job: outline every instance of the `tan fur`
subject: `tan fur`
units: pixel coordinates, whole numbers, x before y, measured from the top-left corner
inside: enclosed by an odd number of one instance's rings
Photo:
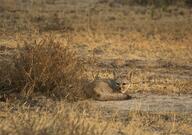
[[[97,79],[87,85],[86,92],[87,96],[96,100],[104,101],[117,100],[126,100],[131,98],[130,96],[124,93],[123,94],[120,90],[122,89],[118,86],[117,87],[115,80],[105,79]]]

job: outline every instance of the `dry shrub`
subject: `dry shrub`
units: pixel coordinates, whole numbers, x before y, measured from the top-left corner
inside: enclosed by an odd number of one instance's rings
[[[1,62],[4,66],[0,69],[0,73],[5,74],[0,78],[1,82],[0,86],[6,90],[13,89],[13,92],[20,93],[25,96],[30,96],[36,93],[41,93],[52,96],[60,97],[64,97],[70,100],[80,99],[84,97],[84,93],[82,90],[83,85],[82,81],[84,77],[84,68],[82,62],[79,60],[74,51],[72,51],[68,46],[62,46],[62,43],[56,42],[53,38],[50,37],[42,39],[40,42],[34,41],[36,42],[25,42],[25,44],[16,48],[17,52],[10,59],[10,64],[6,64]]]

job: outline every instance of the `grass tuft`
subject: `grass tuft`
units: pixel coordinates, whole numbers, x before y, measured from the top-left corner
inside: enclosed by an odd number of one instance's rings
[[[6,63],[5,61],[1,61],[2,68],[0,69],[0,73],[5,74],[0,77],[0,81],[1,91],[4,93],[11,91],[11,93],[18,93],[24,96],[28,97],[34,94],[39,93],[51,96],[63,97],[69,100],[76,100],[80,98],[84,97],[84,93],[82,89],[83,84],[82,79],[84,76],[84,70],[82,62],[77,57],[75,52],[71,50],[68,46],[62,46],[62,44],[54,40],[54,38],[48,37],[38,42],[37,41],[33,42],[25,42],[25,44],[16,48],[16,52],[11,55],[10,59],[11,63]]]

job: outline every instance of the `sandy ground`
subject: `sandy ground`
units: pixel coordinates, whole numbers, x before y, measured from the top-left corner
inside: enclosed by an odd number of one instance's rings
[[[99,101],[92,103],[94,104],[111,111],[119,111],[123,112],[134,111],[153,112],[165,113],[170,112],[175,112],[192,113],[192,95],[185,95],[175,96],[148,94],[133,94],[133,99],[125,101],[113,101],[99,102]]]

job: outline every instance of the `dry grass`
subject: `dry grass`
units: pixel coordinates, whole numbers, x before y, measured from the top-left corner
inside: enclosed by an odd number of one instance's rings
[[[62,46],[62,44],[56,41],[50,36],[49,36],[39,41],[29,42],[24,42],[24,45],[18,46],[15,53],[10,56],[9,62],[1,61],[1,71],[0,69],[1,75],[1,85],[2,91],[1,89],[2,94],[16,93],[20,93],[25,96],[31,96],[37,93],[41,93],[52,96],[61,97],[72,100],[78,99],[84,97],[84,93],[82,89],[83,85],[81,82],[84,76],[84,69],[83,65],[76,55],[74,51],[70,50],[69,46]]]
[[[81,67],[82,63],[79,61],[79,57],[85,61],[88,70],[85,74],[90,78],[99,72],[100,77],[108,78],[112,76],[113,69],[110,64],[117,59],[124,61],[125,64],[119,67],[123,71],[133,71],[132,81],[129,90],[130,93],[148,92],[159,94],[191,94],[192,84],[191,64],[192,62],[192,49],[191,45],[192,39],[192,23],[191,8],[185,7],[183,2],[187,2],[190,6],[190,0],[183,1],[155,0],[153,4],[145,0],[81,0],[48,0],[33,0],[33,4],[28,1],[11,0],[7,1],[3,0],[3,2],[0,6],[0,45],[14,48],[19,43],[21,46],[10,51],[18,57],[9,57],[13,55],[1,50],[1,62],[4,66],[0,67],[1,92],[12,90],[17,93],[22,93],[23,95],[36,97],[40,93],[51,96],[57,97],[61,96],[71,100],[80,99],[84,97],[82,89],[83,85],[81,81],[84,76]],[[140,112],[131,112],[126,114],[116,113],[111,113],[107,110],[94,109],[93,105],[70,105],[62,101],[52,101],[51,104],[46,100],[44,104],[33,105],[33,103],[39,102],[43,99],[37,99],[34,101],[29,98],[26,100],[17,100],[11,104],[7,103],[1,103],[0,118],[0,134],[35,134],[39,135],[50,134],[80,134],[103,134],[156,135],[183,134],[190,135],[192,131],[192,125],[191,114],[163,113],[153,114],[148,112],[144,113]],[[56,37],[56,41],[43,37],[51,32]],[[20,39],[26,39],[26,43],[21,45]],[[44,39],[36,42],[28,42],[34,39]],[[94,57],[94,65],[88,62]],[[160,4],[158,2],[170,2],[167,4]],[[17,4],[12,4],[17,1]]]
[[[100,135],[104,134],[105,123],[103,123],[104,127],[104,128],[97,130],[94,123],[90,120],[86,122],[86,118],[79,114],[77,112],[74,107],[71,110],[71,106],[63,104],[58,103],[51,106],[40,108],[34,109],[36,110],[32,110],[24,105],[24,106],[13,107],[19,109],[19,110],[15,112],[16,111],[6,110],[6,112],[7,112],[5,116],[1,116],[0,131],[1,134],[7,134],[24,135],[28,134],[29,135],[64,135],[62,134],[69,135]]]
[[[104,135],[118,134],[129,135],[138,135],[142,134],[146,135],[175,134],[190,134],[192,130],[191,127],[191,119],[190,114],[183,114],[171,113],[163,114],[159,113],[155,114],[151,113],[133,112],[123,114],[119,112],[111,112],[94,108],[91,104],[86,103],[74,104],[72,105],[61,102],[54,103],[46,101],[45,105],[42,107],[38,107],[33,108],[29,107],[26,103],[23,105],[13,104],[1,105],[0,130],[0,134],[8,134],[23,135],[27,134],[32,135],[32,134],[39,135],[50,134],[59,135],[63,134],[70,135]]]

